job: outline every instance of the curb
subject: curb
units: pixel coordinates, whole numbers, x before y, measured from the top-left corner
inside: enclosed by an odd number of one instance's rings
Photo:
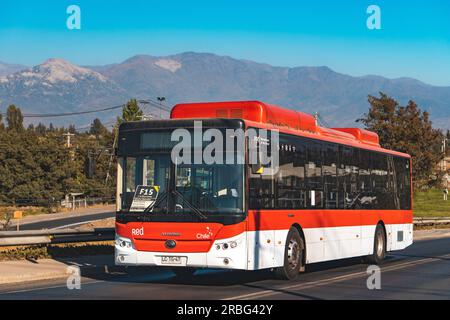
[[[116,266],[107,261],[99,264],[84,262],[80,262],[67,260],[63,261],[59,261],[52,259],[42,259],[34,262],[32,261],[28,261],[29,265],[25,260],[21,260],[4,261],[5,263],[4,268],[10,270],[5,272],[0,271],[0,287],[4,285],[10,286],[16,284],[43,281],[47,280],[66,279],[74,272],[69,269],[71,267],[79,267],[81,276],[105,276],[112,273],[123,273],[129,271],[123,266]],[[37,266],[34,268],[34,264]]]
[[[29,275],[17,275],[13,277],[0,277],[0,281],[1,285],[8,285],[33,282],[48,280],[62,279],[67,277],[67,274],[64,272],[49,272],[47,273],[42,273],[35,275],[27,276]]]
[[[8,277],[2,277],[0,274],[0,289],[3,285],[8,286],[16,284],[24,284],[48,280],[52,280],[67,279],[70,275],[67,268],[77,266],[80,268],[81,277],[106,276],[118,273],[124,274],[128,273],[139,274],[148,274],[149,270],[145,267],[133,266],[120,266],[104,264],[105,265],[87,266],[80,266],[75,263],[71,264],[67,264],[66,270],[60,269],[62,270],[44,272],[28,275],[19,274]],[[155,267],[153,271],[159,268]]]

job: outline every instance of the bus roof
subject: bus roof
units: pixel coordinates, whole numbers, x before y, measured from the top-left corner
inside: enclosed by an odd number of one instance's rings
[[[322,127],[318,125],[315,117],[309,114],[273,105],[258,101],[232,101],[228,102],[215,102],[189,103],[177,104],[171,109],[170,119],[196,119],[219,118],[242,119],[248,124],[259,127],[277,129],[283,132],[289,132],[295,134],[336,142],[399,155],[408,157],[410,155],[381,148],[378,135],[370,131],[358,128],[330,128]]]

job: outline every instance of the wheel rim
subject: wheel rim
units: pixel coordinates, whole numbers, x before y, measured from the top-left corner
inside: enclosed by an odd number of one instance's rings
[[[292,270],[296,269],[298,266],[299,261],[299,257],[300,251],[298,242],[294,239],[292,239],[289,241],[288,250],[288,260],[289,268]]]
[[[378,232],[377,235],[377,246],[376,250],[377,254],[378,257],[382,257],[384,249],[384,238],[382,232]]]

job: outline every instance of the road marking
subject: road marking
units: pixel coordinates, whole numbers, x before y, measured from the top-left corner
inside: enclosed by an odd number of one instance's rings
[[[102,220],[105,220],[103,219],[95,219],[97,220],[93,220],[80,222],[70,224],[57,227],[49,229],[50,230],[56,230],[71,227],[86,224]]]
[[[4,292],[0,292],[0,295],[4,295],[11,294],[20,293],[37,291],[44,290],[52,289],[65,288],[68,286],[66,285],[56,285],[54,286],[40,287],[28,289],[23,289],[11,291]],[[88,284],[93,284],[102,282],[106,282],[106,280],[91,280],[93,281],[83,282],[81,284],[82,286]],[[61,277],[61,279],[66,279],[63,277]]]
[[[258,298],[270,296],[280,294],[280,290],[305,289],[330,284],[346,280],[360,277],[367,276],[366,271],[362,271],[340,276],[330,278],[321,280],[308,282],[299,284],[276,288],[258,292],[231,297],[223,299],[221,300],[245,300]],[[449,255],[440,256],[436,258],[426,258],[409,262],[407,262],[385,267],[386,268],[381,267],[381,271],[384,272],[392,271],[422,264],[429,262],[436,261],[441,260],[439,259],[450,257],[450,253]]]
[[[115,212],[113,211],[98,211],[100,212],[92,211],[88,211],[90,212],[80,213],[67,213],[63,215],[59,213],[57,217],[43,217],[43,219],[38,219],[34,217],[32,217],[27,221],[20,222],[22,226],[33,224],[49,222],[53,222],[55,221],[73,218],[79,218],[91,216],[91,215],[108,214],[110,213],[115,214]],[[17,226],[16,225],[14,221],[12,224],[11,222],[11,227]]]

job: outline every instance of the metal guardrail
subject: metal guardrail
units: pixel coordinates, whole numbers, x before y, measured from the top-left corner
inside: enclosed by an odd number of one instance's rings
[[[71,229],[61,230],[41,230],[19,231],[4,231],[0,232],[0,246],[12,246],[29,245],[50,244],[73,243],[86,242],[107,241],[114,240],[115,234],[115,228],[98,228],[88,231],[80,231]]]
[[[0,247],[9,246],[34,245],[47,244],[70,243],[105,241],[109,241],[114,240],[115,234],[115,228],[97,228],[90,231],[80,231],[71,229],[59,230],[41,230],[19,231],[0,231]],[[426,226],[450,224],[450,217],[414,217],[414,226]]]
[[[450,217],[414,217],[414,225],[418,226],[433,225],[439,225],[450,224]]]

